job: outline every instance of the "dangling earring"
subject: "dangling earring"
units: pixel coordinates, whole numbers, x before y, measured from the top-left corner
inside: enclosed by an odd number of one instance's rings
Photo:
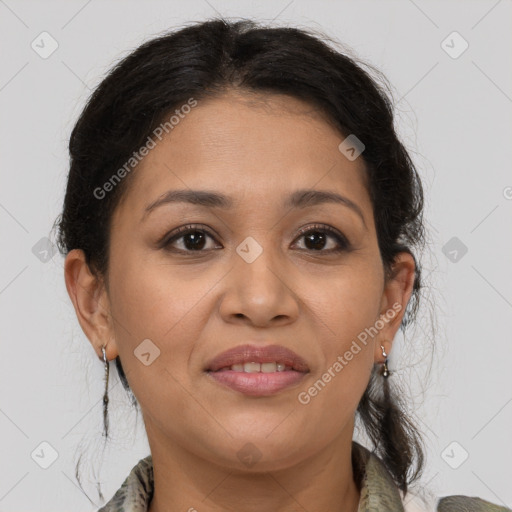
[[[387,360],[388,362],[387,355],[388,355],[385,350],[385,346],[381,345],[382,353],[385,358],[386,358],[383,364],[382,375],[384,378],[388,378],[391,373],[390,372],[387,365]]]
[[[103,435],[108,438],[109,423],[108,418],[108,404],[109,400],[108,395],[109,366],[109,362],[108,362],[106,354],[105,346],[102,347],[103,358],[105,370],[105,390],[103,398],[103,415],[104,429],[105,431]]]

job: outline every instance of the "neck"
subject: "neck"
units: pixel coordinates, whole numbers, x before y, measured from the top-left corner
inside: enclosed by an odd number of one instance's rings
[[[289,512],[299,510],[327,510],[341,512],[357,512],[361,494],[354,478],[351,456],[352,446],[352,429],[347,428],[344,433],[321,451],[291,467],[274,471],[259,472],[255,471],[244,471],[220,466],[173,445],[158,443],[158,436],[149,436],[153,463],[154,491],[148,512],[176,512],[180,511],[197,512],[259,512],[264,509],[279,512]]]

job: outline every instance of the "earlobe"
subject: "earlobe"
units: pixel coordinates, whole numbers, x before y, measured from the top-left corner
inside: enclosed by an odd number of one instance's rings
[[[113,328],[111,320],[109,302],[103,281],[92,273],[86,261],[84,252],[79,249],[73,249],[66,257],[64,269],[66,287],[82,330],[89,340],[99,358],[103,359],[101,347],[106,346],[108,360],[114,359],[117,355],[114,338]]]

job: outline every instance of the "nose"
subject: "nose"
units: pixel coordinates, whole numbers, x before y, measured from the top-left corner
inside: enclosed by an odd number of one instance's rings
[[[277,259],[273,257],[270,250],[264,250],[254,261],[248,262],[236,252],[234,256],[234,266],[223,281],[224,287],[220,307],[220,314],[227,323],[242,322],[255,326],[262,327],[279,324],[284,325],[295,321],[298,317],[300,309],[300,304],[297,296],[290,283],[291,270],[286,270],[285,265],[279,265]]]

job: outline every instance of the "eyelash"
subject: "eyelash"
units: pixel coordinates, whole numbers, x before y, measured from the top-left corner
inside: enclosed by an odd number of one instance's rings
[[[201,227],[201,225],[186,225],[176,230],[166,237],[159,243],[159,247],[163,248],[167,251],[185,254],[209,252],[216,249],[198,250],[196,251],[171,248],[171,244],[190,233],[199,232],[207,235],[215,241],[215,238],[208,230]],[[338,242],[339,247],[335,249],[324,250],[302,249],[304,251],[318,253],[325,253],[330,254],[339,253],[350,250],[351,246],[347,239],[343,235],[333,228],[326,225],[319,224],[315,224],[299,230],[298,237],[302,237],[313,232],[320,232],[327,233]]]

